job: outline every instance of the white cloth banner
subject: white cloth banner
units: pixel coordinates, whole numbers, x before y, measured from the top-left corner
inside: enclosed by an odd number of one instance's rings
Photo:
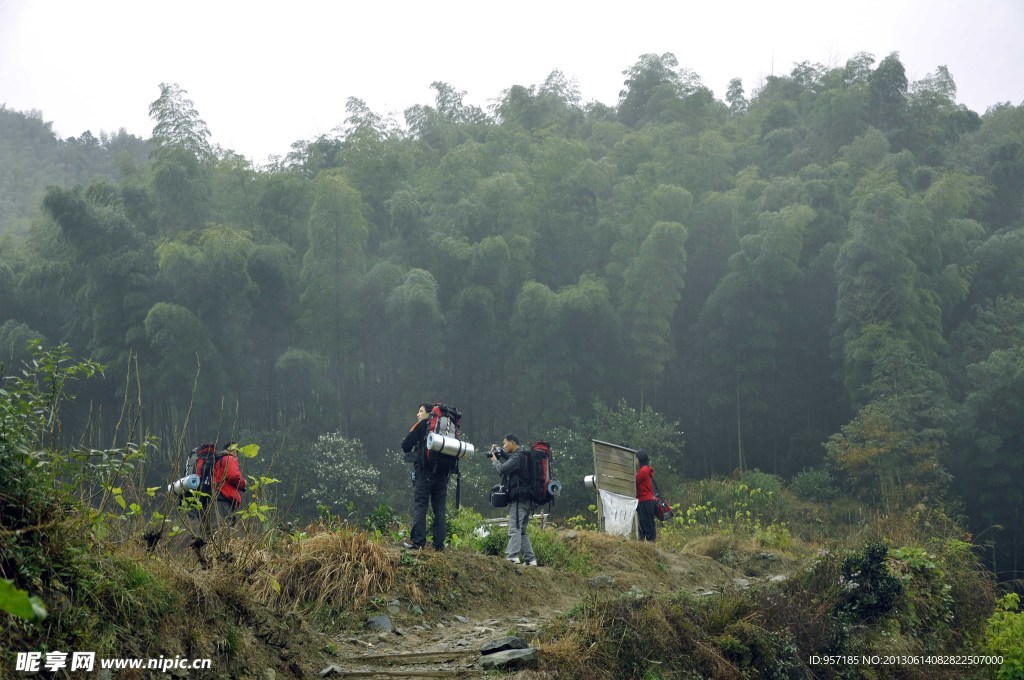
[[[638,503],[637,498],[617,494],[601,489],[599,491],[602,507],[605,529],[606,533],[614,535],[629,536],[632,530],[633,520]]]

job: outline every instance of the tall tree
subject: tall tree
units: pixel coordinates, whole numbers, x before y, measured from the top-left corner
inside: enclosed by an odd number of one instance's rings
[[[313,348],[326,359],[331,381],[339,395],[344,393],[345,372],[356,368],[346,360],[358,340],[360,304],[353,294],[359,287],[365,268],[368,233],[359,195],[340,173],[324,172],[316,179],[316,192],[309,221],[309,248],[304,257],[300,277],[300,327],[307,333]]]
[[[209,140],[211,135],[207,126],[195,109],[193,101],[187,97],[187,92],[176,83],[172,84],[160,83],[160,96],[149,106],[149,115],[154,121],[152,136],[155,156],[159,157],[172,148],[185,150],[202,162],[210,161],[214,155]]]
[[[685,279],[687,229],[679,222],[657,222],[641,246],[636,256],[624,272],[623,315],[629,328],[640,379],[640,394],[642,407],[645,387],[662,376],[665,364],[675,355],[671,332],[672,320],[680,299]]]

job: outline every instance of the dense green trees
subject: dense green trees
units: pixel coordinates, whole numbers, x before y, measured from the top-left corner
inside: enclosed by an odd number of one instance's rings
[[[627,70],[616,106],[581,102],[577,87],[556,70],[542,84],[509,86],[490,112],[470,105],[451,83],[434,82],[435,101],[406,110],[404,127],[350,98],[340,127],[316,139],[297,141],[283,160],[263,169],[210,143],[214,137],[180,86],[163,84],[150,110],[156,126],[148,143],[120,135],[57,140],[38,114],[0,113],[0,362],[19,359],[29,336],[66,342],[117,369],[138,362],[148,428],[170,442],[248,433],[283,451],[298,471],[322,434],[363,442],[368,465],[383,471],[420,400],[447,400],[465,410],[464,430],[480,446],[512,429],[527,438],[609,418],[606,403],[678,423],[686,438],[659,437],[658,459],[677,474],[704,475],[757,468],[786,476],[824,464],[860,494],[892,508],[962,501],[977,529],[1022,526],[1024,501],[1019,492],[1024,293],[1024,107],[1004,103],[980,115],[957,104],[954,78],[943,66],[914,83],[897,56],[859,54],[838,68],[804,62],[749,93],[734,79],[721,102],[668,52],[643,55]],[[127,388],[113,370],[65,420],[66,435],[109,436]],[[1000,568],[1021,570],[1024,537],[1008,528],[996,533]]]

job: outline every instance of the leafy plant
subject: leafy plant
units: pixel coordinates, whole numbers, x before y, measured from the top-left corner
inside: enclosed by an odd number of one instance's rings
[[[802,499],[822,502],[826,502],[837,497],[840,493],[831,474],[824,467],[815,467],[811,468],[805,468],[792,479],[789,488],[793,494]]]
[[[305,495],[319,505],[324,505],[337,513],[350,502],[358,509],[370,510],[374,505],[380,472],[367,461],[362,442],[358,439],[348,438],[337,431],[320,436],[312,446],[311,457],[310,484]]]
[[[988,620],[985,636],[985,646],[988,653],[1003,657],[1003,663],[996,673],[998,680],[1021,680],[1024,676],[1024,612],[1020,611],[1020,596],[1015,593],[1008,593],[1001,598],[997,604],[996,610]]]
[[[843,592],[836,605],[836,611],[842,615],[852,616],[854,620],[868,623],[876,621],[890,613],[903,593],[903,584],[887,567],[886,558],[889,550],[883,542],[870,542],[858,553],[846,557],[842,564],[839,582]]]

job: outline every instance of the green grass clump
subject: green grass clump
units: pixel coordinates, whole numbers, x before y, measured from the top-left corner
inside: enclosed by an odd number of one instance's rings
[[[526,530],[540,565],[552,567],[560,571],[583,576],[589,576],[594,571],[593,555],[584,548],[581,543],[573,542],[567,542],[557,530],[551,527],[536,527],[531,524]]]

